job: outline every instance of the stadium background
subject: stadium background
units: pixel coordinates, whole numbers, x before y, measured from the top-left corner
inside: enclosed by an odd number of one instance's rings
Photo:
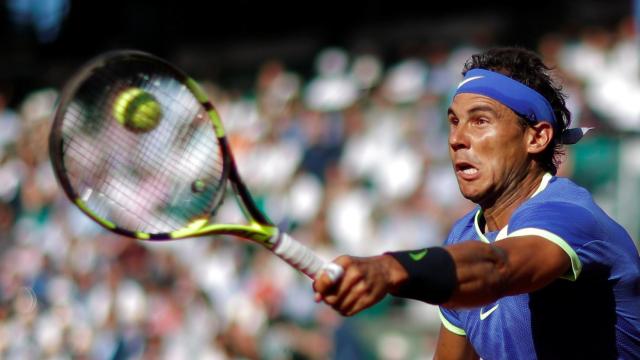
[[[516,2],[497,1],[490,5],[469,1],[427,3],[371,1],[351,5],[335,0],[291,5],[245,1],[205,4],[191,0],[172,2],[123,1],[5,0],[0,9],[0,357],[10,359],[44,358],[139,359],[289,359],[427,359],[432,357],[439,321],[434,307],[390,298],[354,318],[342,319],[325,306],[314,303],[309,281],[264,251],[227,239],[204,239],[162,244],[137,243],[104,232],[69,205],[58,188],[48,163],[46,138],[58,89],[74,69],[97,53],[116,48],[138,48],[167,58],[201,81],[222,113],[242,173],[252,169],[246,181],[272,219],[330,259],[338,254],[369,255],[389,250],[440,244],[452,221],[471,207],[460,196],[447,160],[444,110],[465,59],[475,51],[494,45],[521,45],[540,51],[564,83],[576,126],[596,126],[596,131],[570,149],[560,172],[591,190],[607,212],[626,226],[636,240],[640,238],[640,118],[639,41],[637,35],[637,5],[628,1],[541,1],[524,10]],[[235,209],[231,205],[222,211],[233,218]]]

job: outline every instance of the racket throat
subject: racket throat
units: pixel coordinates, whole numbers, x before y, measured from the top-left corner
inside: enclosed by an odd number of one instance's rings
[[[275,253],[275,251],[278,247],[280,244],[282,240],[282,236],[283,232],[276,228],[273,234],[268,240],[263,242],[263,245]]]

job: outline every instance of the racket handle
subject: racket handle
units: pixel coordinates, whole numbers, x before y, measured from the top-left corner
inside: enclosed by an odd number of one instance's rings
[[[317,256],[314,251],[294,239],[286,233],[282,232],[277,235],[277,239],[272,250],[275,254],[295,268],[302,272],[313,280],[320,272],[325,272],[333,282],[338,281],[343,274],[342,267],[334,263],[326,262]]]

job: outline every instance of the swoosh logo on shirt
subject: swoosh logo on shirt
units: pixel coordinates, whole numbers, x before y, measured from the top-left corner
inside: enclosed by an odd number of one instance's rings
[[[484,76],[473,76],[460,82],[456,89],[458,89],[468,82],[482,78],[484,78]]]
[[[498,308],[499,304],[497,304],[490,309],[485,312],[484,313],[481,307],[480,316],[480,320],[484,320],[485,319]]]
[[[415,253],[409,253],[410,258],[415,261],[420,261],[426,255],[428,251],[428,249],[423,249],[425,250]]]

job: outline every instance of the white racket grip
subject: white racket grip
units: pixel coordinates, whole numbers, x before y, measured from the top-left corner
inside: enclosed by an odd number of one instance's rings
[[[320,258],[309,248],[294,239],[286,233],[282,232],[278,235],[277,242],[272,250],[275,254],[295,268],[301,271],[313,280],[321,271],[326,273],[333,282],[339,280],[343,273],[342,267],[334,263],[327,263]]]

